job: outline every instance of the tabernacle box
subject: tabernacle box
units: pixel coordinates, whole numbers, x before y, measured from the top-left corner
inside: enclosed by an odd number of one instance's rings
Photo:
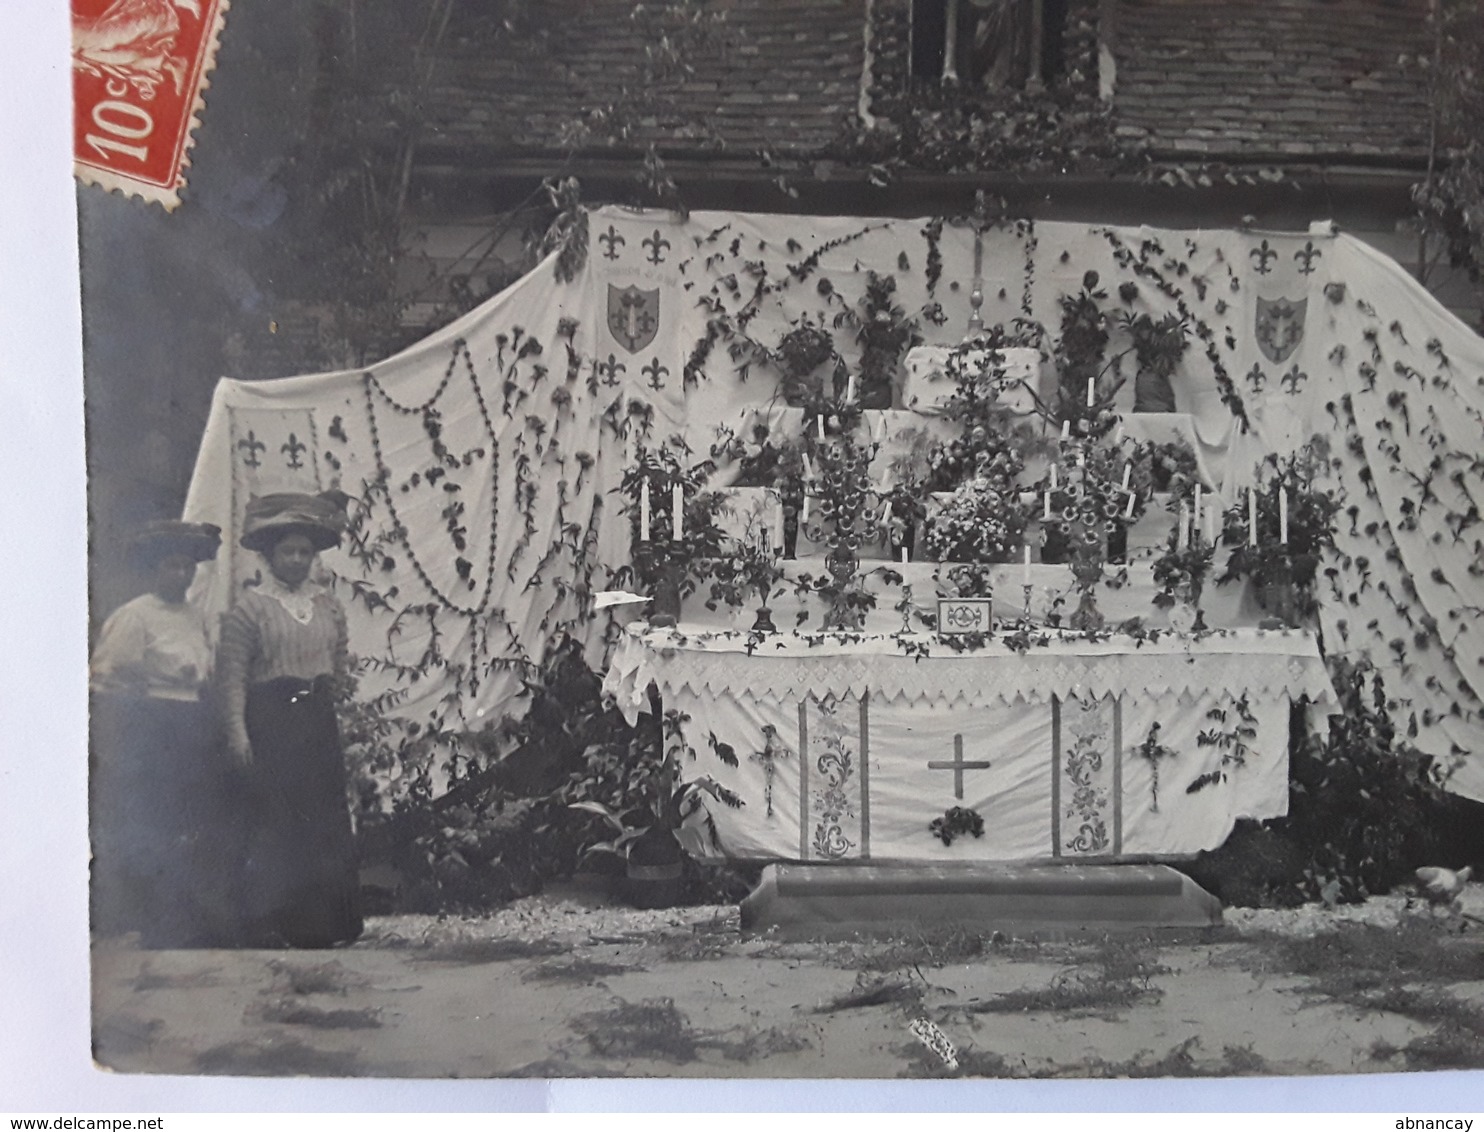
[[[74,172],[81,182],[138,196],[172,211],[178,204],[198,113],[205,107],[201,94],[214,63],[228,0],[72,0],[74,120]]]
[[[992,627],[992,602],[990,598],[939,598],[937,605],[937,632],[940,637],[961,636],[972,634],[990,634]]]

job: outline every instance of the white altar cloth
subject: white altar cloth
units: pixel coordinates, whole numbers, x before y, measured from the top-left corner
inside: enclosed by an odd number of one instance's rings
[[[1117,859],[1188,855],[1220,845],[1239,817],[1275,817],[1287,812],[1289,704],[1304,699],[1321,715],[1334,709],[1334,696],[1313,636],[1300,631],[1222,630],[1190,637],[1162,633],[1157,638],[1054,636],[1020,654],[998,638],[962,654],[926,635],[779,634],[750,641],[745,632],[654,630],[638,624],[625,631],[603,685],[632,721],[644,707],[649,683],[657,685],[666,710],[679,712],[687,745],[682,776],[711,775],[746,800],[741,810],[710,806],[721,845],[689,840],[700,855],[827,861],[872,859],[967,860]],[[941,843],[928,825],[954,805],[975,810],[984,820],[984,835]],[[1157,722],[1159,742],[1174,753],[1154,766],[1136,751]],[[739,764],[731,768],[714,752],[718,743],[731,747]]]

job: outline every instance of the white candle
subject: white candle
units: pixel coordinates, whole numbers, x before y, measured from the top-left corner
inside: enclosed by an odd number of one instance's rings
[[[1133,492],[1129,492],[1128,499],[1124,514],[1125,519],[1132,519],[1137,496]]]
[[[1189,510],[1187,504],[1182,502],[1179,509],[1177,535],[1177,552],[1183,552],[1188,549],[1189,527]]]
[[[1031,549],[1027,543],[1023,548],[1023,586],[1028,587],[1031,585],[1030,579]]]
[[[1192,516],[1193,529],[1198,533],[1202,528],[1202,487],[1198,481],[1194,486],[1194,492]]]
[[[640,540],[648,542],[650,538],[650,484],[647,476],[641,480],[640,507]]]
[[[855,399],[856,381],[855,373],[850,373],[848,380],[845,400],[852,403]]]
[[[900,557],[902,564],[907,564],[909,560],[908,550],[906,546],[902,546],[900,549]]]
[[[892,504],[889,499],[883,506],[880,522],[884,526],[890,523],[892,512]]]
[[[1124,466],[1121,486],[1126,492],[1129,487],[1131,475],[1131,464],[1127,461]]]
[[[1063,421],[1061,433],[1061,438],[1062,442],[1068,441],[1070,437],[1070,419]]]
[[[1248,509],[1249,531],[1248,546],[1257,547],[1257,537],[1258,515],[1255,489],[1249,486],[1248,497]]]
[[[1289,540],[1288,525],[1288,498],[1286,487],[1280,487],[1279,501],[1280,505],[1280,543],[1287,544]]]
[[[1049,521],[1052,517],[1052,500],[1050,490],[1045,495],[1043,519]]]
[[[822,412],[816,415],[818,438],[821,442],[826,439],[824,416]]]
[[[1077,455],[1077,466],[1080,468],[1085,468],[1086,463],[1085,454],[1085,450],[1079,448]]]
[[[1057,465],[1052,464],[1050,468],[1050,488],[1053,492],[1058,489],[1058,474]]]
[[[682,538],[683,528],[683,490],[681,484],[677,483],[672,488],[672,528],[673,538],[678,541]]]
[[[1087,406],[1092,407],[1095,402],[1095,378],[1089,376],[1087,388]]]
[[[809,497],[807,494],[803,497],[802,504],[800,522],[801,524],[807,524],[809,516]]]

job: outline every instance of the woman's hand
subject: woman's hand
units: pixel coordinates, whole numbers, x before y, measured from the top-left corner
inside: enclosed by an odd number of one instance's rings
[[[238,769],[246,771],[252,769],[253,759],[250,743],[245,733],[229,735],[227,745],[228,755],[233,765]]]

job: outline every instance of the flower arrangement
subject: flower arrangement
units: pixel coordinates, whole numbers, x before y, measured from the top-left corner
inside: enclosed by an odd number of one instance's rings
[[[1326,468],[1326,444],[1317,436],[1305,448],[1289,456],[1270,455],[1256,468],[1253,488],[1224,514],[1224,541],[1233,548],[1218,584],[1247,577],[1284,608],[1273,611],[1286,619],[1313,617],[1317,610],[1315,579],[1324,554],[1334,546],[1334,521],[1341,507],[1340,499],[1318,483]]]
[[[825,391],[815,378],[816,371],[832,359],[836,359],[835,376],[844,366],[835,349],[833,339],[828,330],[804,322],[784,335],[772,356],[784,374],[782,389],[785,399],[791,404],[801,404],[810,394],[818,395]]]
[[[1136,477],[1147,480],[1150,490],[1171,493],[1178,498],[1185,497],[1200,479],[1196,455],[1187,442],[1178,440],[1165,442],[1139,441],[1133,446],[1130,457],[1134,464]]]
[[[942,817],[934,819],[929,826],[930,832],[946,846],[950,846],[957,836],[969,835],[979,839],[984,833],[984,822],[982,816],[975,810],[964,807],[955,806],[948,809]]]
[[[925,535],[925,547],[929,557],[938,561],[976,563],[998,563],[1011,561],[1022,543],[1027,514],[1009,477],[991,477],[987,474],[978,476],[958,487],[938,511],[928,517]]]
[[[635,464],[624,472],[617,490],[623,496],[630,523],[633,567],[639,580],[656,590],[662,582],[676,581],[682,593],[692,593],[710,568],[708,564],[722,556],[726,537],[715,520],[725,501],[718,493],[703,489],[716,467],[710,459],[685,467],[671,449],[640,449]],[[678,538],[675,507],[677,487],[681,506]],[[643,530],[647,510],[648,532]]]
[[[1153,599],[1153,605],[1165,611],[1173,610],[1177,603],[1190,605],[1195,608],[1195,617],[1190,627],[1202,628],[1202,619],[1198,606],[1205,579],[1209,572],[1215,553],[1215,546],[1196,535],[1186,546],[1181,547],[1179,529],[1173,529],[1168,538],[1164,554],[1153,563],[1153,581],[1159,588]]]

